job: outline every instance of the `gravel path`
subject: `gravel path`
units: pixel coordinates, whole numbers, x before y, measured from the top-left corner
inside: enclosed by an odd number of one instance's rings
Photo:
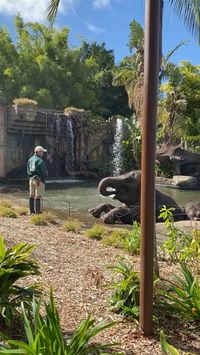
[[[141,333],[133,323],[113,313],[109,309],[109,299],[111,291],[106,288],[105,284],[111,280],[111,273],[107,266],[113,264],[116,260],[117,256],[125,256],[127,253],[112,247],[105,247],[100,242],[86,238],[83,233],[77,234],[70,233],[63,231],[60,226],[35,226],[31,225],[29,216],[13,219],[1,218],[0,234],[4,236],[7,245],[15,244],[20,241],[29,242],[37,245],[36,249],[33,253],[33,257],[36,258],[40,266],[42,274],[42,280],[45,289],[48,293],[51,285],[54,289],[56,301],[59,310],[63,331],[67,333],[74,330],[80,321],[87,317],[88,313],[92,314],[98,321],[102,320],[109,321],[114,320],[119,321],[117,325],[106,332],[99,336],[98,341],[109,341],[119,342],[122,344],[121,348],[128,354],[161,354],[158,335],[146,339],[142,337]],[[188,331],[176,329],[172,335],[172,342],[176,341],[182,348],[188,350],[195,349],[196,354],[200,354],[199,348],[200,340],[200,335],[195,335],[189,340]],[[139,267],[139,259],[136,257],[132,258],[137,270]],[[167,272],[166,264],[161,263],[161,271]],[[174,272],[169,265],[168,270],[169,273]]]

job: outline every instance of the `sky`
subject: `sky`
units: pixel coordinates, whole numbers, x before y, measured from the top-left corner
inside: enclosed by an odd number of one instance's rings
[[[134,19],[143,25],[144,21],[144,0],[61,0],[58,14],[56,20],[55,25],[58,29],[66,26],[70,28],[69,41],[70,47],[78,47],[83,39],[89,42],[95,41],[99,43],[105,42],[107,49],[114,49],[116,63],[119,63],[124,56],[129,54],[129,50],[127,45],[129,34],[129,23]],[[178,64],[179,61],[186,60],[195,65],[200,63],[200,47],[197,42],[186,29],[183,23],[173,14],[173,10],[167,6],[167,0],[165,2],[163,36],[163,53],[165,54],[176,46],[180,41],[190,41],[180,48],[173,57],[173,61]],[[19,13],[28,22],[33,22],[37,21],[43,23],[45,22],[45,10],[48,6],[50,0],[0,0],[0,26],[7,26],[13,38],[15,38],[14,34],[13,17]]]

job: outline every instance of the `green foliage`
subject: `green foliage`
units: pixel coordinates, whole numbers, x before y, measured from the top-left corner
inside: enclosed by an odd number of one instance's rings
[[[113,232],[107,234],[103,236],[102,243],[103,244],[107,246],[112,246],[116,248],[124,249],[125,247],[125,243],[127,236],[128,238],[129,232],[130,231],[123,229],[119,228],[121,229],[116,229],[112,231]]]
[[[24,98],[28,97],[32,100],[37,101],[39,107],[54,108],[61,109],[67,106],[73,106],[79,108],[90,109],[94,115],[100,115],[106,118],[122,112],[128,114],[127,96],[123,87],[117,88],[112,85],[113,76],[112,71],[115,66],[113,51],[106,49],[105,43],[99,44],[95,42],[91,44],[84,42],[81,44],[80,48],[70,49],[68,45],[69,28],[64,27],[58,30],[53,27],[50,31],[47,26],[37,23],[24,23],[21,17],[17,16],[15,20],[16,35],[17,39],[15,44],[6,29],[0,28],[0,86],[1,94],[6,97],[10,105],[15,97],[20,97],[20,103],[25,104],[27,100]]]
[[[129,25],[130,29],[129,41],[128,45],[131,52],[134,49],[140,48],[143,44],[144,40],[144,31],[141,25],[134,20],[133,19]]]
[[[44,215],[40,214],[38,215],[36,215],[32,216],[30,220],[32,224],[40,226],[46,226],[48,224],[46,219]]]
[[[172,355],[180,355],[180,354],[176,348],[169,344],[166,340],[166,338],[163,331],[161,329],[160,334],[160,341],[162,349],[162,350],[165,354]]]
[[[181,319],[185,319],[190,321],[194,321],[200,324],[200,287],[198,279],[198,276],[194,277],[189,269],[186,264],[181,263],[182,278],[176,275],[174,276],[175,282],[168,281],[167,283],[171,287],[166,291],[164,290],[160,291],[164,297],[166,301],[165,308],[175,314]]]
[[[21,216],[24,216],[28,214],[28,209],[25,207],[19,207],[15,208],[15,210],[17,214],[17,215]]]
[[[12,316],[17,313],[18,314],[21,301],[23,300],[27,306],[31,301],[33,293],[37,291],[35,285],[27,287],[21,287],[17,286],[16,282],[21,279],[31,275],[39,275],[39,269],[37,263],[30,258],[31,252],[36,247],[31,246],[27,243],[20,243],[10,248],[8,248],[7,250],[2,237],[0,237],[0,312],[1,316],[5,318],[5,322],[10,325],[12,320]]]
[[[139,297],[140,283],[138,273],[134,271],[133,266],[127,260],[123,259],[119,259],[117,264],[109,267],[113,272],[113,278],[112,282],[110,286],[114,289],[111,300],[111,307],[113,311],[121,313],[129,316],[135,320],[138,320],[139,316]],[[119,276],[122,278],[119,280]]]
[[[200,232],[197,230],[193,230],[192,232],[188,233],[185,232],[176,227],[175,228],[172,212],[174,208],[167,208],[164,205],[160,212],[159,218],[164,220],[167,230],[167,240],[162,244],[161,250],[166,251],[169,255],[172,261],[187,262],[191,264],[195,267],[198,273],[199,268],[200,254]]]
[[[52,213],[48,211],[49,212],[45,212],[44,211],[43,216],[46,221],[47,222],[51,224],[55,225],[59,224],[57,217]]]
[[[127,170],[128,170],[132,169],[133,165],[136,169],[140,169],[141,161],[141,139],[142,137],[141,132],[141,128],[140,124],[136,119],[134,115],[133,115],[129,118],[124,118],[123,122],[125,127],[126,131],[123,143],[124,149],[124,164]]]
[[[12,208],[1,206],[0,207],[0,217],[15,218],[17,217],[17,215],[14,209]]]
[[[88,229],[85,233],[85,235],[89,238],[94,239],[101,240],[104,236],[108,232],[106,227],[102,225],[98,224],[94,224],[92,228]]]
[[[79,221],[77,220],[67,220],[69,221],[65,221],[63,225],[63,229],[69,232],[73,232],[76,233],[80,231],[81,225]]]
[[[103,323],[95,324],[94,319],[90,316],[85,320],[81,322],[74,334],[69,337],[65,340],[62,334],[61,326],[52,291],[51,291],[49,304],[45,304],[45,314],[43,315],[41,302],[37,303],[33,299],[32,308],[34,323],[34,332],[32,329],[32,325],[28,318],[23,303],[22,306],[22,311],[25,331],[27,340],[26,343],[18,340],[10,340],[6,341],[6,345],[0,345],[0,354],[6,354],[13,353],[11,354],[44,355],[52,355],[56,354],[63,355],[89,355],[102,354],[106,355],[108,350],[114,348],[117,344],[92,344],[91,341],[99,333],[111,327],[114,323],[105,324]],[[115,353],[116,355],[121,353]]]
[[[141,231],[141,229],[139,223],[135,221],[133,224],[133,230],[130,232],[128,234],[125,239],[125,247],[129,252],[132,255],[138,255],[140,252]]]

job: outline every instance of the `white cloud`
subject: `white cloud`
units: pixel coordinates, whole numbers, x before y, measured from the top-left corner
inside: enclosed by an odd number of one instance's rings
[[[90,31],[94,33],[99,34],[105,32],[105,29],[98,27],[90,23],[85,23],[85,24]]]
[[[96,8],[108,7],[110,5],[111,1],[112,0],[93,0],[93,6]]]
[[[26,21],[32,21],[30,22],[39,21],[45,21],[46,17],[45,16],[45,11],[47,8],[50,2],[50,0],[38,0],[40,1],[34,0],[0,0],[0,13],[6,14],[9,15],[15,15],[19,13],[23,18]],[[75,13],[76,6],[79,4],[79,0],[61,0],[59,5],[59,9],[58,12],[63,13],[65,12],[70,13],[70,12]]]

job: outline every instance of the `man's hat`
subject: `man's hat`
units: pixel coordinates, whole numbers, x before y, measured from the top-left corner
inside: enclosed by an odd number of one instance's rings
[[[41,146],[36,146],[35,149],[35,153],[38,152],[46,152],[48,151]]]

